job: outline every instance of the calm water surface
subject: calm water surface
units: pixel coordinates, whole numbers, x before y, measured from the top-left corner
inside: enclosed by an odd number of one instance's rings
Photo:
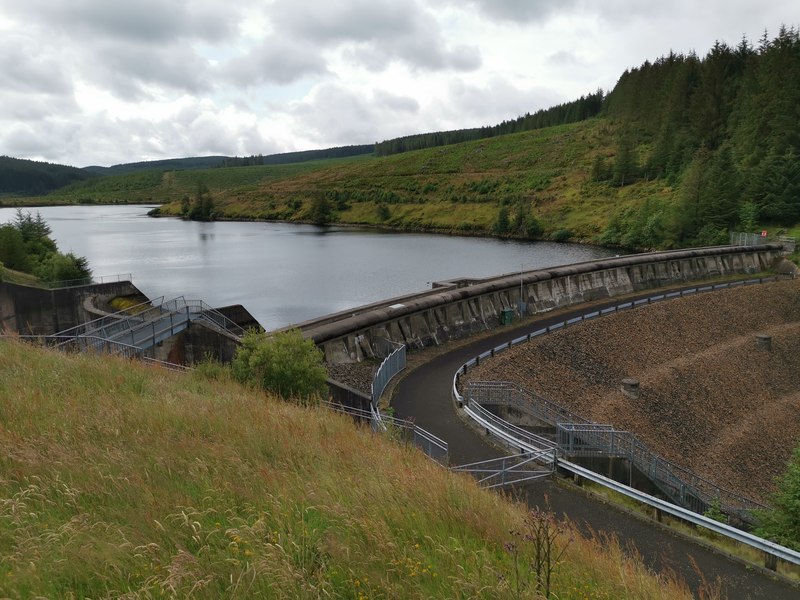
[[[201,223],[168,218],[150,219],[147,206],[74,206],[31,209],[40,213],[50,226],[60,250],[87,257],[95,276],[132,273],[134,284],[151,298],[184,296],[188,299],[201,299],[215,306],[243,304],[268,330],[337,311],[429,288],[430,282],[462,277],[483,277],[583,261],[613,255],[610,250],[574,244],[511,241],[426,234],[384,232],[376,230],[273,223],[233,222]],[[0,223],[14,219],[15,209],[0,209]]]

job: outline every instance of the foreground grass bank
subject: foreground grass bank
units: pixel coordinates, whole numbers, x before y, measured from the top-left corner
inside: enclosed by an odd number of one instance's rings
[[[534,551],[511,531],[525,532],[525,510],[477,487],[469,477],[452,475],[411,448],[400,447],[323,409],[302,408],[243,389],[228,381],[162,371],[117,359],[64,356],[5,341],[0,343],[0,445],[0,597],[250,597],[258,595],[279,598],[536,598],[528,566]],[[589,541],[566,532],[560,542],[574,536],[552,585],[559,598],[689,598],[683,585],[649,574],[639,562],[628,560],[614,541]],[[506,546],[516,541],[518,558]]]

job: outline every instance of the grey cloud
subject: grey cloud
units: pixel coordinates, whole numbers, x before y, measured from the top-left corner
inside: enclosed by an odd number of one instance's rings
[[[401,61],[407,64],[412,70],[425,71],[439,71],[443,70],[470,71],[477,69],[482,63],[480,52],[476,46],[459,46],[451,50],[437,43],[437,40],[423,37],[414,37],[387,44],[380,45],[362,44],[349,49],[346,53],[353,61],[372,71],[378,72],[383,70],[392,62]]]
[[[408,121],[414,120],[419,111],[419,105],[415,99],[405,96],[400,96],[383,91],[376,91],[368,95],[349,90],[337,84],[329,83],[318,86],[310,99],[293,106],[292,114],[304,128],[297,133],[302,137],[313,140],[321,145],[336,145],[370,143],[379,138],[395,136],[406,130]]]
[[[27,35],[10,34],[0,39],[0,105],[2,109],[0,119],[17,119],[25,121],[38,121],[54,114],[65,116],[76,113],[78,108],[74,95],[73,82],[54,54]]]
[[[403,3],[390,0],[353,0],[349,2],[329,2],[322,4],[313,1],[281,0],[274,5],[270,14],[277,31],[295,36],[315,48],[345,47],[345,57],[372,71],[382,71],[391,63],[397,61],[406,63],[414,70],[450,70],[467,71],[476,69],[482,63],[478,46],[459,46],[452,48],[447,45],[442,31],[433,14],[424,8],[415,0]]]
[[[577,57],[574,53],[562,50],[548,56],[547,61],[552,65],[561,67],[580,66],[584,64],[582,60]]]
[[[31,93],[56,94],[71,94],[73,90],[72,82],[55,56],[48,53],[33,39],[27,36],[11,34],[0,38],[0,89]]]
[[[408,113],[413,115],[419,111],[420,106],[417,100],[408,96],[400,96],[381,90],[377,90],[373,92],[373,100],[376,107],[393,111],[396,113]]]
[[[307,75],[325,73],[327,69],[325,60],[316,50],[280,37],[269,37],[259,46],[244,56],[237,57],[229,62],[220,69],[220,75],[241,85],[252,85],[268,82],[280,84],[291,83]]]
[[[82,70],[95,81],[102,84],[118,97],[129,100],[149,97],[148,86],[157,85],[162,88],[198,93],[211,88],[209,63],[187,46],[141,46],[110,42],[98,46],[97,51],[85,60],[92,66]]]
[[[501,79],[496,79],[483,86],[469,85],[456,78],[449,85],[447,98],[441,113],[456,120],[472,119],[472,126],[497,123],[501,121],[515,118],[523,114],[554,105],[565,100],[558,94],[545,88],[530,89],[526,90],[520,89]]]
[[[8,13],[53,30],[65,32],[72,37],[77,31],[117,39],[124,39],[151,42],[162,41],[173,41],[178,38],[202,39],[208,41],[216,41],[235,35],[240,13],[235,5],[207,0],[172,0],[168,2],[161,0],[137,0],[133,2],[120,2],[109,0],[27,0],[23,2],[12,0],[0,0],[0,4]]]
[[[78,114],[79,108],[73,97],[39,93],[34,94],[12,90],[6,90],[0,89],[0,104],[3,108],[2,113],[2,119],[15,119],[23,121],[37,121],[45,119],[55,114],[64,117]]]
[[[419,25],[419,7],[415,1],[401,3],[391,0],[353,0],[349,2],[331,1],[322,3],[312,0],[278,0],[271,11],[271,15],[278,30],[291,32],[292,34],[317,43],[334,42],[358,42],[380,40],[402,36],[417,30]]]
[[[253,123],[239,123],[231,125],[220,111],[204,111],[198,107],[186,110],[180,119],[149,120],[145,118],[115,119],[101,113],[71,123],[57,118],[23,125],[8,124],[0,120],[0,153],[82,166],[93,164],[106,165],[139,160],[210,154],[237,154],[272,153],[282,151],[282,147],[273,140],[263,138]]]
[[[454,1],[450,3],[462,8],[466,6],[474,9],[493,20],[520,23],[528,23],[546,21],[554,14],[571,11],[576,4],[576,0],[467,0],[466,2],[460,1]]]

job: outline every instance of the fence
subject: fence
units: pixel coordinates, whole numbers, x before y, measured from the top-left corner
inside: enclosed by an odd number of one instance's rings
[[[132,274],[128,273],[129,274],[120,274],[107,276],[93,277],[69,280],[65,280],[46,282],[46,286],[51,289],[83,286],[116,282],[128,281],[132,281]]]
[[[724,513],[735,515],[744,522],[752,522],[750,511],[765,508],[762,504],[720,487],[708,480],[652,452],[633,434],[615,429],[610,425],[592,423],[560,406],[511,382],[468,382],[465,396],[469,407],[498,405],[514,407],[540,421],[556,428],[557,445],[567,456],[580,457],[595,457],[602,456],[626,458],[643,474],[649,478],[665,495],[680,505],[702,513],[717,502]]]
[[[483,425],[497,427],[488,421],[481,420],[481,416],[470,408],[469,399],[462,396],[460,378],[483,360],[522,343],[528,342],[537,337],[583,321],[648,304],[679,297],[748,285],[759,284],[777,280],[777,276],[771,276],[688,288],[683,290],[658,294],[644,298],[620,303],[604,309],[588,311],[577,316],[531,332],[488,350],[464,363],[454,374],[452,382],[452,394],[459,406],[464,406],[466,414]],[[707,518],[692,511],[675,506],[592,472],[580,466],[561,460],[558,464],[568,470],[665,512],[678,516],[690,522],[763,551],[767,554],[800,565],[800,554]],[[514,436],[506,429],[497,428],[494,433],[511,439],[510,444],[514,444]],[[583,423],[573,421],[573,425],[586,425],[585,419]],[[492,382],[496,387],[498,382]]]
[[[98,350],[109,347],[105,342],[115,342],[140,349],[146,349],[177,334],[186,329],[191,321],[203,322],[224,333],[240,340],[245,331],[235,323],[211,307],[201,300],[185,300],[182,296],[165,302],[162,297],[152,301],[148,301],[85,323],[58,333],[54,336],[64,340],[63,344],[74,345],[73,338],[80,338],[84,341],[77,344],[89,345]]]
[[[552,473],[556,463],[556,457],[552,450],[542,450],[534,453],[524,452],[520,454],[453,467],[451,470],[455,472],[467,472],[478,478],[478,483],[486,488],[504,487],[542,478],[548,476]]]
[[[632,433],[619,431],[608,425],[592,424],[557,424],[557,438],[559,446],[568,457],[593,457],[598,456],[617,457],[626,459],[653,483],[668,498],[679,505],[702,514],[716,504],[725,514],[734,515],[743,522],[753,524],[753,510],[766,509],[764,505],[718,486],[712,482],[652,452]]]
[[[771,243],[781,243],[784,247],[784,251],[794,252],[796,245],[796,237],[782,235],[776,236],[767,236],[766,231],[760,234],[756,233],[734,232],[730,232],[729,237],[730,245],[735,246],[759,246]]]
[[[438,463],[445,465],[449,456],[448,444],[444,441],[410,421],[382,415],[381,420],[382,427],[381,431],[394,435],[403,440],[412,443],[418,447],[428,456]],[[372,410],[365,410],[329,402],[323,402],[323,406],[340,413],[347,414],[360,421],[374,423],[374,415]],[[373,424],[373,432],[376,429]]]
[[[729,237],[730,245],[735,246],[757,246],[764,245],[771,242],[770,241],[767,236],[763,236],[756,233],[734,232],[730,232]]]
[[[391,379],[406,367],[406,346],[402,344],[394,344],[395,348],[383,361],[374,376],[371,391],[372,405],[376,408],[383,392]]]

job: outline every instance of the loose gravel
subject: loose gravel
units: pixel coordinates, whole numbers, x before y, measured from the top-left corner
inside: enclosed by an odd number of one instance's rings
[[[800,436],[800,283],[794,280],[732,289],[666,301],[590,321],[542,337],[501,354],[469,372],[467,380],[509,380],[560,404],[582,416],[636,434],[651,450],[740,495],[767,502]],[[642,394],[635,401],[623,395],[620,388],[623,378],[638,378]],[[757,347],[755,336],[758,332],[772,335],[772,351]]]
[[[365,362],[361,363],[331,364],[326,365],[329,377],[336,381],[363,393],[370,394],[373,379],[379,365],[373,362]]]

